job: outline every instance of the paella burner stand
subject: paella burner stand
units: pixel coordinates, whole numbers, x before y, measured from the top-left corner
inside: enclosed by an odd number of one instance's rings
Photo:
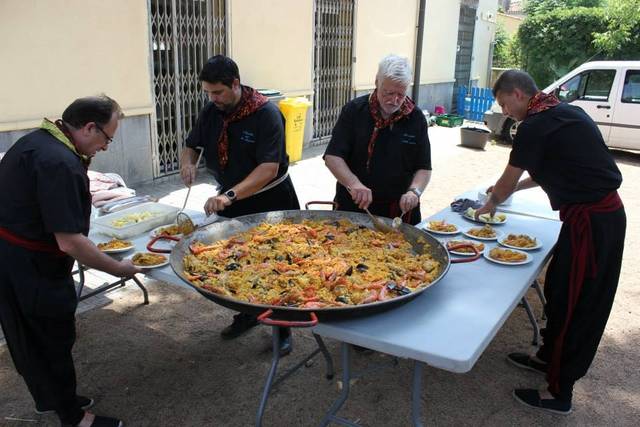
[[[307,328],[317,325],[318,319],[315,313],[311,312],[309,321],[293,321],[274,319],[270,317],[274,310],[269,309],[258,316],[258,321],[262,324],[267,325],[272,327],[272,361],[270,370],[266,380],[256,417],[256,426],[261,427],[263,415],[269,395],[273,387],[278,385],[321,352],[326,360],[327,370],[326,376],[327,380],[332,380],[334,376],[334,370],[332,358],[320,336],[314,333],[313,336],[317,344],[317,348],[300,361],[297,364],[281,374],[279,378],[275,379],[279,362],[281,357],[279,351],[280,344],[279,339],[280,334],[279,327],[298,328]]]

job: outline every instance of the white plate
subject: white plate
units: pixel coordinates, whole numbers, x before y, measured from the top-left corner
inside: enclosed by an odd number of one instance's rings
[[[158,236],[160,231],[165,228],[166,228],[176,224],[174,223],[175,224],[170,224],[157,227],[150,231],[150,237],[153,238]],[[174,234],[176,235],[170,235],[173,237],[180,238],[184,235],[180,234]]]
[[[489,241],[496,240],[502,236],[502,232],[494,229],[496,236],[491,238],[487,237],[480,237],[469,234],[469,230],[473,228],[480,228],[478,227],[471,227],[468,229],[463,231],[462,233],[466,236],[473,239],[485,241]]]
[[[448,245],[449,241],[445,242],[445,247],[447,247],[447,250],[452,254],[460,256],[473,256],[476,254],[472,252],[462,252],[450,250],[448,249]],[[484,251],[478,251],[482,253]],[[485,247],[484,249],[486,249],[486,244]],[[472,243],[474,242],[469,242]]]
[[[478,223],[494,225],[499,225],[503,224],[507,222],[506,216],[504,221],[484,221],[486,220],[480,218],[476,219],[474,216],[470,216],[466,214],[466,211],[462,216],[467,219],[474,222]]]
[[[113,254],[122,253],[130,250],[134,248],[134,244],[130,246],[121,248],[113,249],[101,249],[100,248],[101,252],[108,254]]]
[[[507,238],[509,234],[513,234],[517,235],[522,234],[526,234],[524,233],[515,233],[511,232],[513,233],[507,233],[501,237],[498,241],[499,244],[508,248],[525,251],[534,250],[538,249],[542,247],[542,243],[535,236],[531,236],[527,235],[528,237],[535,238],[536,241],[536,246],[530,247],[520,247],[511,245],[504,242],[504,238],[505,240]]]
[[[457,225],[448,223],[456,227],[456,231],[449,231],[451,232],[433,230],[428,227],[429,223],[427,222],[424,227],[424,230],[431,233],[443,235],[454,235],[459,233],[461,228]]]
[[[492,248],[487,248],[484,252],[484,257],[488,260],[495,263],[505,265],[511,266],[516,265],[523,265],[528,263],[532,261],[533,257],[529,254],[523,251],[511,249],[526,256],[526,258],[524,261],[514,262],[510,262],[502,261],[494,259],[489,256],[489,253]]]
[[[161,255],[165,257],[165,262],[158,264],[148,266],[144,266],[135,264],[133,265],[135,266],[142,269],[151,269],[156,268],[163,267],[169,264],[169,255],[167,254],[154,254],[157,255]],[[128,258],[132,260],[133,256],[135,256],[137,253]],[[143,253],[150,253],[148,252],[140,252]]]

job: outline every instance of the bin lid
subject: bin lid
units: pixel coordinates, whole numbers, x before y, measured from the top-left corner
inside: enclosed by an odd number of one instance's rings
[[[270,96],[280,96],[282,95],[280,91],[272,89],[258,89],[258,92],[265,96],[269,97]]]

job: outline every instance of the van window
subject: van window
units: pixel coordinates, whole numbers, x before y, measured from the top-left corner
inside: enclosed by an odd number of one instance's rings
[[[625,103],[633,103],[640,104],[640,70],[629,70],[626,72],[621,102]]]
[[[607,101],[615,78],[616,70],[590,70],[577,75],[560,85],[556,93],[560,100],[569,103],[576,100],[595,101]]]

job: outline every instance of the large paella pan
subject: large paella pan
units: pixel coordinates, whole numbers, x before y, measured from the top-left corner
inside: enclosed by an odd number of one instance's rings
[[[425,232],[415,227],[404,224],[399,228],[399,238],[406,240],[411,246],[411,250],[417,255],[428,254],[438,265],[437,274],[411,292],[397,292],[389,299],[364,303],[360,301],[355,304],[345,304],[327,307],[311,304],[292,306],[247,301],[224,292],[215,291],[215,287],[194,285],[199,284],[190,272],[190,265],[194,247],[210,246],[264,224],[303,223],[310,221],[321,221],[335,223],[345,220],[357,226],[371,228],[371,220],[365,214],[337,211],[311,210],[308,211],[279,211],[249,215],[210,225],[179,241],[171,252],[170,261],[174,272],[182,279],[205,297],[221,305],[239,311],[256,315],[273,312],[273,317],[288,320],[300,320],[310,317],[315,318],[314,312],[321,319],[337,318],[378,312],[408,302],[439,281],[448,271],[451,261],[445,247],[437,240]],[[239,261],[238,265],[228,265],[227,269],[243,268]]]

